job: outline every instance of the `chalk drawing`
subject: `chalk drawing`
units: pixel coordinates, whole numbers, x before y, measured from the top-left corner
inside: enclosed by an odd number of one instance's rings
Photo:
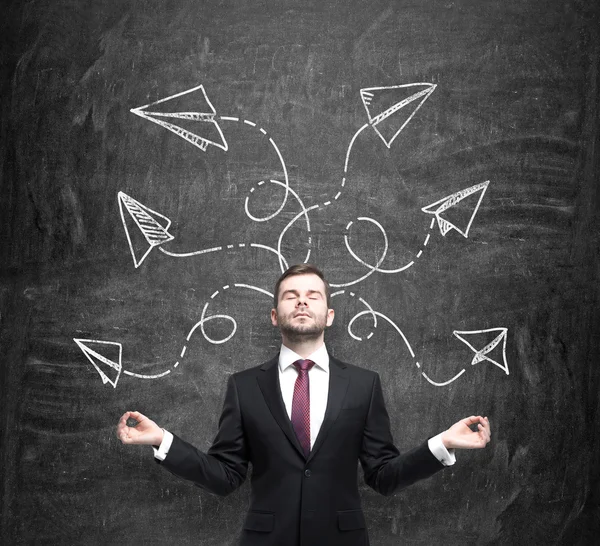
[[[207,96],[202,84],[198,86],[140,107],[132,108],[131,112],[143,118],[159,125],[174,133],[205,152],[210,144],[227,152],[228,146],[220,127],[215,119],[216,111]]]
[[[264,128],[252,121],[231,116],[221,116],[220,119],[224,121],[238,122],[250,127],[251,127],[260,133],[263,137],[267,138],[270,145],[276,153],[280,162],[284,176],[284,182],[285,194],[281,204],[277,210],[271,214],[264,217],[257,217],[251,214],[248,207],[248,197],[246,197],[245,204],[245,210],[248,217],[256,222],[266,222],[276,217],[283,209],[286,205],[290,188],[289,187],[289,177],[285,161],[278,147],[273,139]]]
[[[508,368],[506,360],[506,340],[507,328],[491,328],[493,329],[468,331],[454,331],[453,334],[461,341],[471,348],[476,353],[471,362],[472,365],[485,360],[489,361],[504,370],[508,376]],[[464,374],[466,370],[463,368],[460,372],[449,379],[444,381],[434,381],[421,369],[422,365],[418,360],[407,337],[401,329],[394,321],[384,314],[374,310],[364,299],[358,298],[368,309],[359,312],[350,319],[347,328],[348,334],[355,339],[363,342],[362,338],[354,334],[352,327],[357,320],[363,316],[370,315],[373,319],[373,329],[377,328],[377,317],[382,319],[392,326],[392,327],[400,336],[412,359],[416,367],[424,378],[431,384],[438,387],[443,387],[449,385]],[[495,337],[481,349],[477,349],[468,341],[463,337],[470,335],[481,334],[498,333]],[[501,347],[501,358],[502,364],[496,359],[492,358],[491,354],[496,347]],[[331,298],[347,293],[344,289],[331,294]],[[375,331],[371,331],[365,339],[371,339]],[[356,295],[352,292],[348,292],[351,297]]]
[[[99,374],[104,384],[109,383],[115,388],[122,372],[122,344],[114,342],[89,339],[73,338],[86,357],[92,364]],[[106,356],[107,352],[111,357]]]
[[[119,208],[122,222],[125,232],[132,257],[134,262],[135,268],[139,267],[153,248],[171,240],[175,237],[168,233],[168,229],[171,224],[170,219],[146,206],[122,192],[118,192],[118,198]],[[139,232],[129,228],[125,211],[127,212],[139,230]],[[139,236],[141,233],[143,241]]]
[[[369,124],[388,148],[410,121],[433,92],[437,86],[430,83],[413,83],[396,86],[363,88],[359,91],[369,119]]]
[[[194,324],[188,333],[184,344],[175,363],[169,369],[153,374],[142,374],[122,369],[122,344],[117,342],[74,338],[75,342],[98,372],[104,384],[110,383],[115,389],[121,373],[140,379],[159,379],[165,377],[178,367],[186,353],[190,340],[198,328],[207,342],[217,345],[225,343],[233,337],[237,330],[237,323],[233,317],[223,314],[207,315],[208,307],[210,302],[205,302],[199,321]],[[231,332],[221,339],[212,338],[206,333],[205,326],[208,322],[219,319],[229,321],[232,326]],[[235,283],[232,287],[256,291],[273,298],[273,294],[259,287],[243,283]],[[221,293],[230,289],[231,285],[226,285],[211,295],[211,301]],[[110,352],[115,354],[106,355]]]
[[[215,120],[216,111],[210,102],[202,85],[193,88],[138,108],[132,108],[131,112],[160,125],[170,130],[205,151],[208,145],[212,144],[226,151],[229,149],[219,125]],[[138,268],[154,247],[170,241],[174,238],[167,230],[172,223],[167,217],[143,205],[123,192],[119,192],[118,197],[122,221],[135,267]],[[217,246],[186,252],[175,252],[160,248],[163,253],[172,257],[187,258],[234,248],[262,248],[277,255],[282,272],[288,266],[287,259],[280,253],[282,236],[294,221],[302,216],[306,218],[307,229],[310,233],[310,223],[307,211],[296,192],[292,192],[289,186],[289,176],[285,162],[277,144],[264,128],[252,121],[231,116],[220,116],[219,120],[240,123],[254,129],[262,138],[266,138],[269,144],[275,152],[281,165],[285,181],[270,180],[271,183],[284,187],[284,196],[277,210],[263,217],[259,217],[251,213],[249,207],[250,195],[246,197],[244,204],[245,213],[254,222],[265,222],[274,218],[283,210],[291,193],[301,205],[303,211],[280,233],[277,249],[258,243],[237,243]],[[216,126],[220,139],[212,140],[200,136],[164,120],[166,118],[173,118],[181,125],[184,120],[200,123],[210,123]],[[141,250],[134,242],[135,236],[129,228],[125,219],[124,208],[132,217],[147,243]],[[197,99],[204,104],[204,108],[195,111]],[[305,261],[311,257],[309,247]],[[310,247],[311,240],[309,232],[308,243]],[[259,181],[258,186],[262,185],[266,181]],[[158,223],[157,217],[163,221]],[[249,192],[254,192],[255,186]],[[192,105],[191,98],[195,101]]]
[[[329,283],[335,288],[346,287],[360,283],[376,272],[387,274],[396,274],[405,271],[414,265],[423,254],[430,240],[431,232],[436,220],[444,237],[451,228],[467,237],[488,185],[489,180],[446,197],[422,209],[426,213],[435,215],[421,245],[414,257],[404,264],[391,268],[381,267],[386,258],[389,246],[386,230],[377,220],[367,217],[358,217],[357,222],[368,222],[376,226],[382,234],[384,249],[375,264],[366,263],[351,247],[348,232],[353,224],[352,220],[346,227],[344,242],[349,253],[358,263],[368,268],[367,272],[350,281]],[[370,125],[389,148],[395,140],[436,88],[436,84],[416,83],[396,86],[364,88],[360,93],[370,122],[361,127],[352,137],[346,152],[341,187],[345,188],[352,148],[357,138]],[[469,212],[469,217],[465,226],[458,226],[458,219],[453,223],[447,217],[459,203],[474,194],[479,199]],[[342,195],[341,189],[334,197],[321,204],[306,208],[286,226],[285,231],[299,218],[304,214],[308,222],[307,211],[329,206]]]
[[[423,208],[421,210],[426,213],[435,215],[441,233],[444,237],[452,228],[457,231],[467,239],[470,228],[480,206],[489,184],[489,180],[461,190]],[[467,211],[469,213],[467,224],[460,227],[448,219],[448,215],[457,205],[470,196],[476,199],[476,203]],[[447,217],[442,217],[443,213]]]
[[[165,255],[176,258],[190,258],[227,250],[254,249],[264,250],[277,257],[279,268],[282,272],[288,267],[288,261],[281,251],[284,237],[296,222],[303,221],[307,245],[304,264],[310,260],[313,242],[310,213],[333,206],[341,197],[349,179],[352,151],[360,135],[370,127],[389,149],[436,88],[434,83],[411,83],[402,85],[361,88],[360,95],[368,120],[351,137],[345,154],[340,186],[323,203],[308,205],[290,186],[288,170],[279,146],[269,132],[257,122],[237,116],[218,116],[202,85],[130,110],[134,114],[167,129],[205,152],[210,145],[232,154],[221,125],[233,130],[253,131],[257,139],[265,139],[280,163],[283,180],[271,178],[252,183],[244,202],[244,212],[251,222],[267,223],[282,212],[292,197],[299,208],[279,233],[276,248],[257,242],[237,242],[184,252],[175,252],[166,246],[176,238],[169,231],[172,222],[169,218],[120,191],[118,197],[120,215],[135,269],[142,264],[153,248],[157,247]],[[438,387],[449,385],[465,374],[465,368],[449,379],[435,381],[424,372],[404,332],[391,318],[376,310],[348,288],[364,281],[375,273],[398,274],[414,266],[427,249],[436,221],[442,237],[453,229],[467,238],[490,182],[488,180],[447,196],[421,209],[425,213],[433,216],[420,246],[406,263],[383,267],[389,252],[389,237],[383,225],[375,218],[360,216],[346,225],[343,242],[349,255],[368,271],[353,280],[329,283],[334,288],[343,288],[331,294],[332,298],[344,295],[357,299],[365,308],[354,315],[347,325],[348,336],[360,342],[372,339],[379,324],[388,323],[400,337],[419,373],[431,384]],[[115,389],[122,373],[140,379],[159,379],[165,377],[178,367],[185,356],[192,336],[199,330],[206,341],[214,345],[224,345],[236,335],[238,324],[234,317],[226,314],[209,314],[210,304],[221,294],[230,289],[250,290],[272,298],[272,293],[248,283],[234,283],[215,291],[204,305],[199,320],[191,327],[175,362],[156,374],[143,374],[121,368],[122,345],[118,342],[73,338],[99,374],[104,384],[110,383]],[[492,328],[487,330],[453,331],[454,336],[474,352],[470,365],[488,361],[509,374],[506,358],[507,328]],[[372,264],[360,256],[350,243],[350,231],[362,224],[374,225],[380,233],[383,249]],[[282,188],[284,192],[282,200],[273,211],[261,216],[251,212],[251,200],[258,200],[266,187]],[[214,320],[226,321],[232,327],[221,338],[208,336],[205,325]],[[369,316],[373,326],[366,336],[359,336],[354,328],[357,320]],[[482,337],[486,340],[481,348],[477,348]]]
[[[171,223],[170,219],[137,201],[123,192],[118,192],[118,200],[122,222],[135,267],[138,268],[153,248],[173,240],[174,236],[167,231]],[[160,250],[166,255],[178,258],[187,258],[235,248],[257,248],[266,250],[276,255],[283,267],[288,268],[287,262],[279,250],[259,243],[236,243],[187,252],[172,252],[161,247]],[[137,230],[128,225],[125,211],[129,213],[135,224]]]
[[[214,345],[221,345],[231,340],[237,332],[238,326],[234,317],[224,314],[208,314],[210,303],[221,294],[233,288],[252,290],[273,299],[273,294],[263,288],[245,283],[235,283],[231,285],[226,285],[212,293],[209,300],[204,304],[200,318],[189,330],[177,360],[169,369],[153,374],[142,374],[122,369],[121,358],[122,348],[120,343],[85,339],[73,339],[99,373],[103,382],[116,387],[121,372],[133,377],[143,379],[159,379],[166,376],[179,366],[186,353],[190,341],[198,328],[205,340]],[[456,376],[444,381],[435,381],[424,372],[407,337],[399,326],[388,316],[374,309],[368,302],[351,291],[340,290],[331,294],[332,299],[341,295],[346,295],[357,299],[367,308],[356,313],[348,322],[347,331],[352,338],[361,342],[372,338],[378,325],[378,318],[384,320],[398,333],[410,355],[416,368],[427,381],[434,386],[441,387],[449,385],[465,373],[464,367]],[[487,330],[453,331],[454,335],[476,353],[471,361],[472,365],[485,360],[501,368],[508,376],[509,372],[506,360],[506,340],[507,328],[492,328]],[[209,337],[204,326],[212,320],[224,320],[230,322],[232,329],[221,338]],[[356,321],[364,316],[369,316],[373,319],[372,329],[365,338],[356,334],[353,328]],[[467,340],[465,336],[489,333],[497,334],[483,348],[477,349]],[[113,349],[117,346],[119,352],[110,358],[106,356],[107,347]],[[500,351],[498,357],[494,352],[497,347]]]
[[[454,331],[453,334],[461,341],[465,344],[475,353],[471,362],[472,365],[485,361],[489,362],[503,370],[509,376],[509,371],[506,356],[507,328],[500,327],[490,329],[467,331]],[[469,336],[481,338],[480,334],[487,334],[492,333],[496,334],[484,347],[477,349],[468,339]]]
[[[287,267],[287,261],[281,252],[282,238],[298,219],[304,218],[307,230],[308,248],[304,261],[310,260],[312,239],[308,212],[329,206],[339,199],[346,184],[352,148],[358,137],[367,127],[372,127],[388,148],[407,125],[436,88],[436,84],[424,83],[414,83],[394,86],[362,88],[360,94],[369,121],[358,129],[350,140],[346,153],[340,190],[331,198],[321,204],[306,207],[296,192],[292,192],[301,207],[300,212],[286,225],[279,235],[277,249],[256,243],[241,242],[186,252],[174,252],[161,247],[161,252],[172,257],[187,257],[198,256],[234,247],[241,248],[253,247],[263,248],[277,255],[281,272]],[[182,120],[191,120],[197,123],[215,123],[219,130],[220,140],[203,139],[200,146],[204,151],[209,144],[215,144],[225,150],[229,150],[219,124],[215,121],[216,111],[209,99],[203,86],[199,86],[131,110],[135,114],[166,127],[189,140],[189,134],[173,129],[173,123],[165,122],[166,118],[175,119],[181,126]],[[287,167],[279,148],[268,132],[255,121],[234,116],[218,116],[220,122],[233,122],[255,130],[260,138],[266,138],[278,157],[284,176],[284,182],[271,179],[271,183],[284,187],[285,194],[277,210],[263,217],[256,216],[249,210],[250,194],[245,198],[244,207],[246,215],[254,222],[266,222],[277,216],[284,208],[291,192]],[[368,269],[366,273],[351,281],[332,283],[334,287],[350,286],[362,282],[375,272],[391,274],[403,272],[408,269],[421,257],[430,237],[428,232],[421,247],[413,259],[398,267],[385,269],[381,267],[386,257],[388,246],[388,238],[384,228],[377,220],[360,216],[357,221],[369,222],[377,226],[385,241],[385,250],[374,265],[360,258],[350,246],[348,234],[343,235],[347,250],[353,258]],[[149,247],[138,259],[124,220],[123,224],[126,230],[131,253],[137,268],[153,247],[174,239],[166,230],[171,221],[160,215],[169,224],[158,227],[154,226],[156,235],[149,239],[146,232],[142,231],[148,240]],[[434,204],[439,206],[437,210],[431,211],[426,207],[423,211],[435,214],[440,226],[447,230],[453,227],[463,233],[468,233],[475,211],[465,231],[461,230],[439,215],[448,208],[469,195],[470,188]],[[121,215],[123,217],[122,197],[120,201]],[[485,191],[485,187],[479,200],[478,207]],[[191,108],[191,98],[196,100]],[[258,187],[266,182],[259,181]],[[140,202],[135,202],[140,210]],[[194,144],[198,144],[197,140],[192,139]],[[162,240],[157,239],[159,235],[163,236]],[[161,234],[160,227],[164,228]]]

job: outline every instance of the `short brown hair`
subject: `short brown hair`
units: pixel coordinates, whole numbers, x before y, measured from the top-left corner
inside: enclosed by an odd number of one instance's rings
[[[292,276],[313,274],[319,277],[324,282],[327,307],[330,308],[330,287],[321,270],[314,265],[306,263],[304,264],[297,264],[290,267],[280,276],[276,283],[274,293],[274,307],[277,308],[279,297],[279,289],[282,282],[287,278]]]

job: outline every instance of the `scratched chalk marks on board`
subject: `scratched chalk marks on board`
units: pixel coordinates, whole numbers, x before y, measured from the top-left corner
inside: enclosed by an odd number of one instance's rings
[[[253,138],[265,140],[279,167],[277,175],[251,181],[244,202],[244,212],[249,221],[266,225],[280,214],[289,202],[297,209],[285,226],[278,232],[276,248],[258,241],[204,241],[199,248],[185,249],[173,248],[177,243],[177,233],[170,231],[172,223],[170,218],[122,191],[118,192],[117,199],[121,221],[134,268],[138,269],[156,247],[165,256],[172,258],[202,259],[204,255],[230,250],[263,252],[271,256],[281,272],[287,269],[289,261],[282,250],[282,242],[292,226],[300,221],[306,234],[305,264],[310,260],[313,242],[311,231],[311,212],[325,209],[335,216],[335,205],[343,195],[352,169],[352,152],[355,144],[370,127],[389,150],[436,88],[435,84],[422,82],[391,86],[360,88],[360,96],[367,115],[367,122],[359,128],[349,140],[340,179],[332,183],[331,197],[320,203],[308,204],[290,185],[288,170],[282,151],[269,131],[258,122],[244,117],[218,114],[202,84],[143,106],[132,108],[131,112],[166,129],[204,152],[212,145],[228,154],[236,152],[228,143],[236,141],[231,137],[235,131],[253,131]],[[420,212],[433,217],[412,257],[402,264],[384,264],[388,256],[390,238],[381,222],[369,216],[359,216],[346,224],[344,235],[344,243],[349,256],[367,270],[356,278],[330,281],[331,287],[340,289],[331,296],[344,296],[357,299],[364,308],[351,318],[347,326],[347,335],[359,342],[372,340],[379,325],[387,323],[399,337],[399,345],[406,349],[416,369],[429,384],[439,387],[447,386],[465,374],[468,366],[452,377],[432,379],[423,369],[424,362],[418,359],[407,337],[396,321],[375,309],[347,287],[358,285],[376,273],[387,275],[402,273],[415,265],[427,249],[436,222],[440,233],[445,238],[452,229],[467,239],[490,182],[486,180],[457,190],[422,208]],[[203,307],[199,320],[189,330],[172,362],[148,374],[122,367],[123,348],[120,342],[75,338],[75,342],[99,374],[103,382],[116,387],[122,373],[138,379],[158,379],[166,377],[183,362],[191,338],[198,329],[206,341],[214,345],[226,344],[237,333],[238,325],[234,316],[211,311],[225,291],[244,290],[272,298],[270,292],[246,282],[238,282],[215,290]],[[509,374],[506,358],[507,327],[456,331],[453,336],[472,351],[470,365],[489,362]],[[380,234],[382,250],[372,264],[361,256],[351,244],[351,232],[367,225],[374,226]],[[252,209],[266,188],[282,192],[282,200],[266,214],[258,215]],[[211,320],[229,324],[229,332],[219,337],[210,336],[205,327]],[[362,338],[352,328],[361,317],[370,317],[372,331]],[[273,231],[266,228],[264,234],[273,236]]]

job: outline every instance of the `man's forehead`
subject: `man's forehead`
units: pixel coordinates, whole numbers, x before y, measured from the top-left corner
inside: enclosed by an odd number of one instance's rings
[[[314,274],[302,274],[291,276],[283,280],[280,286],[280,293],[290,290],[306,290],[317,291],[323,294],[325,293],[325,286],[321,278]]]

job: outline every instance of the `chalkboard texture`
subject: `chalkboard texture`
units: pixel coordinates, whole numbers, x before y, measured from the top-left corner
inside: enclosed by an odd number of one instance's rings
[[[36,0],[4,2],[0,33],[0,392],[1,544],[235,545],[248,502],[249,485],[222,499],[171,476],[154,463],[151,448],[122,446],[113,431],[124,410],[137,410],[205,450],[215,433],[228,376],[274,356],[280,341],[269,320],[274,283],[286,264],[310,261],[322,267],[334,287],[335,322],[325,339],[335,357],[380,372],[397,447],[407,450],[469,414],[489,415],[494,439],[485,451],[459,453],[457,465],[392,497],[382,498],[359,482],[373,545],[592,544],[600,532],[599,435],[600,352],[599,21],[597,3],[580,0],[276,1]]]

